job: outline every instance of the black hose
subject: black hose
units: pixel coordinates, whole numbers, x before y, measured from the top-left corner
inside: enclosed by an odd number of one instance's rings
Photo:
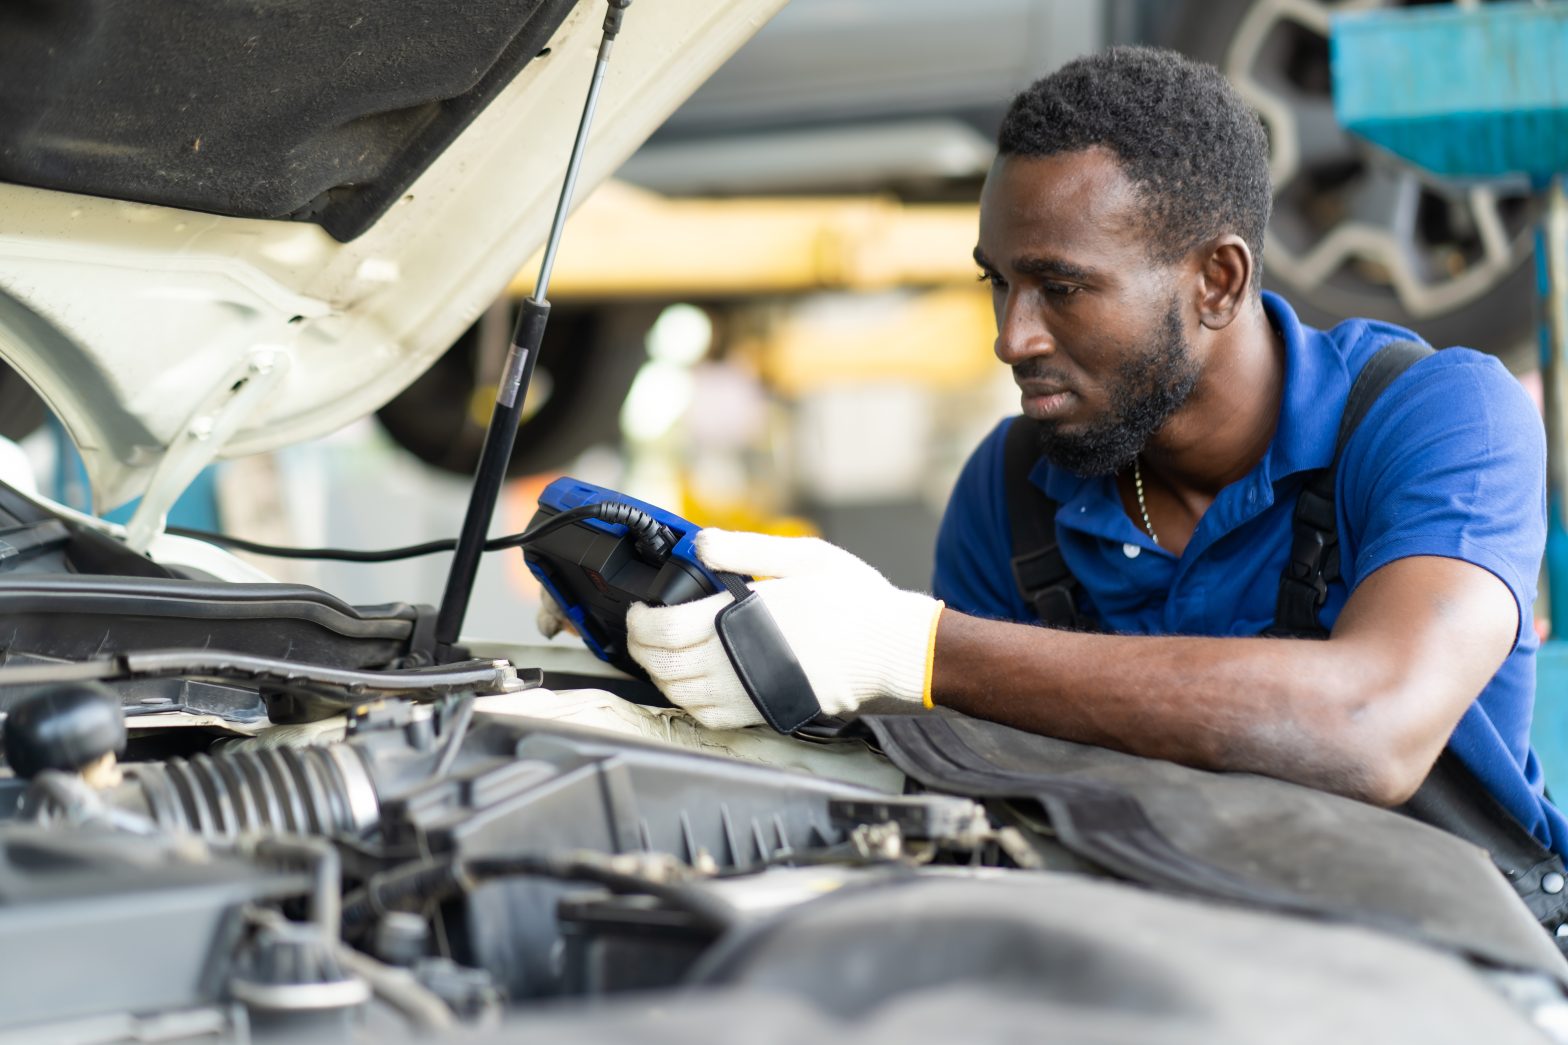
[[[692,917],[699,927],[718,933],[726,932],[737,921],[737,912],[731,904],[699,885],[681,882],[664,882],[617,870],[591,859],[569,858],[539,866],[529,858],[479,858],[468,863],[465,868],[471,876],[479,879],[531,874],[568,880],[581,880],[600,885],[618,895],[649,895],[662,900]]]
[[[452,857],[429,858],[376,875],[343,901],[344,932],[350,932],[386,911],[438,902],[490,880],[523,876],[587,882],[603,886],[615,894],[655,896],[692,917],[699,927],[721,934],[736,924],[737,913],[732,905],[700,886],[687,883],[660,881],[612,868],[604,856],[580,853],[562,857],[528,854],[463,859]]]
[[[459,860],[452,857],[431,857],[373,875],[364,885],[344,898],[342,913],[343,926],[346,933],[389,911],[440,900],[464,891],[465,885]]]

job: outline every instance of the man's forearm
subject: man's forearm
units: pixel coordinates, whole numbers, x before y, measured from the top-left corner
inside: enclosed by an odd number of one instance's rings
[[[1355,644],[1279,639],[1123,636],[1076,633],[981,619],[946,610],[939,622],[933,682],[936,704],[1034,732],[1208,768],[1254,771],[1386,805],[1402,801],[1413,771],[1400,763],[1427,759],[1429,744],[1406,737],[1400,679],[1390,678],[1386,659],[1362,655]]]
[[[821,710],[849,715],[876,699],[918,706],[929,679],[937,703],[1027,730],[1211,768],[1259,772],[1384,804],[1400,803],[1419,786],[1460,719],[1511,652],[1520,625],[1519,601],[1498,575],[1461,559],[1413,556],[1385,564],[1357,583],[1325,641],[1249,638],[1149,637],[1082,634],[970,617],[948,610],[929,595],[899,590],[854,555],[814,538],[781,538],[708,529],[697,534],[697,555],[712,569],[766,577],[753,587],[810,680]],[[711,728],[736,728],[765,721],[716,633],[715,617],[726,595],[672,607],[634,606],[627,615],[627,649],[670,700]]]

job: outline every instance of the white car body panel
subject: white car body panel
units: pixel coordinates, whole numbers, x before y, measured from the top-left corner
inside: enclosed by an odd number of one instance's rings
[[[193,474],[206,459],[257,453],[328,433],[379,408],[427,368],[501,291],[546,237],[600,39],[604,4],[586,2],[566,18],[550,43],[550,54],[529,64],[372,228],[342,244],[313,224],[225,217],[0,184],[0,356],[22,373],[58,415],[82,452],[100,511],[145,493],[164,459],[177,450],[184,459],[169,475]],[[784,0],[662,0],[632,6],[614,48],[578,187],[579,200],[620,165],[673,110],[783,4]],[[231,392],[238,378],[265,372],[275,386],[243,403]]]

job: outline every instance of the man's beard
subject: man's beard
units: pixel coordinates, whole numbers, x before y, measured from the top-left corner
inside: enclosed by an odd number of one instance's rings
[[[1082,476],[1111,475],[1129,466],[1151,438],[1190,397],[1201,374],[1182,330],[1179,305],[1173,296],[1150,348],[1118,367],[1114,382],[1108,386],[1110,404],[1106,414],[1074,432],[1062,432],[1055,421],[1038,421],[1041,452],[1053,465]],[[1027,362],[1014,370],[1029,367]]]

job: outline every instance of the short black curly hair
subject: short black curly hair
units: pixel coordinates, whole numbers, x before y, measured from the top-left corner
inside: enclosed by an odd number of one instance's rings
[[[1115,154],[1128,178],[1139,188],[1149,209],[1148,229],[1155,257],[1169,264],[1222,233],[1232,232],[1245,239],[1254,257],[1254,291],[1259,286],[1265,231],[1272,205],[1266,134],[1257,115],[1245,105],[1219,70],[1166,49],[1124,45],[1075,60],[1031,85],[1014,99],[998,133],[998,154],[1031,157],[1048,156],[1101,146]]]

